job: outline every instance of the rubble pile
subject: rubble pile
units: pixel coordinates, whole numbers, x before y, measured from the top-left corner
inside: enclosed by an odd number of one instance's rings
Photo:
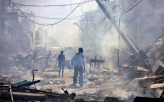
[[[148,53],[147,52],[145,62],[147,66],[146,68],[142,67],[142,65],[138,64],[129,66],[127,69],[126,66],[121,66],[122,69],[126,68],[124,72],[121,72],[121,73],[114,70],[108,69],[100,69],[98,68],[92,69],[91,73],[85,73],[84,77],[86,77],[83,79],[86,79],[91,82],[88,84],[88,88],[98,88],[98,90],[97,92],[102,95],[103,98],[110,96],[116,96],[113,94],[115,93],[114,90],[116,90],[119,88],[123,89],[127,95],[127,98],[122,101],[132,100],[134,99],[130,99],[133,95],[133,98],[138,95],[145,94],[146,96],[146,92],[147,92],[151,93],[147,95],[154,97],[156,96],[157,98],[156,91],[159,89],[163,89],[164,85],[164,78],[163,73],[164,75],[163,69],[164,67],[163,62],[164,57],[162,57],[163,53],[164,46],[163,42],[157,42],[154,47],[152,47]],[[86,93],[81,95],[87,99],[87,98],[87,96],[91,96],[88,99],[92,99],[93,98],[92,95],[96,97],[98,97],[98,96],[95,91],[95,93],[86,95]],[[116,97],[120,98],[121,97],[117,96]]]
[[[39,80],[33,82],[25,80],[24,81],[18,82],[13,84],[1,82],[0,85],[1,92],[0,95],[4,95],[5,96],[0,99],[0,100],[7,101],[22,101],[20,102],[25,101],[51,101],[55,100],[55,102],[63,102],[69,98],[70,96],[68,95],[60,94],[52,92],[52,90],[43,91],[31,88],[30,87],[30,86],[35,84],[41,81]]]
[[[84,99],[86,102],[99,102],[104,101],[104,97],[105,98],[100,92],[90,93],[83,92],[83,94],[78,94],[78,96],[76,97]]]
[[[101,55],[99,60],[95,59],[89,60],[96,64],[91,70],[84,73],[84,83],[87,88],[94,89],[94,87],[97,91],[93,93],[88,93],[84,92],[83,94],[79,94],[75,99],[77,102],[81,100],[85,102],[103,102],[106,97],[110,97],[116,98],[117,101],[121,102],[132,100],[134,99],[129,99],[138,95],[142,94],[142,95],[149,91],[149,96],[156,96],[156,90],[163,89],[164,85],[164,75],[163,77],[164,72],[163,70],[164,66],[163,61],[164,63],[164,55],[163,57],[164,49],[164,44],[161,42],[157,42],[154,47],[152,47],[148,53],[144,56],[147,67],[144,68],[141,63],[138,62],[127,67],[131,62],[135,60],[131,57],[132,60],[128,60],[126,64],[120,67],[120,69],[125,69],[124,71],[120,72],[114,69],[100,67],[101,64],[105,62],[105,60],[101,60]],[[7,85],[11,86],[17,101],[20,94],[25,95],[22,97],[27,97],[24,92],[28,92],[32,96],[28,96],[28,101],[35,99],[32,93],[37,93],[38,97],[40,97],[35,100],[45,99],[42,98],[48,95],[49,99],[47,100],[54,100],[54,97],[60,101],[65,102],[60,97],[62,94],[58,94],[56,90],[53,89],[50,85],[58,85],[62,86],[66,84],[66,81],[58,79],[58,75],[52,74],[44,74],[47,73],[55,73],[59,70],[54,68],[55,63],[50,62],[46,62],[45,54],[43,52],[38,54],[38,56],[35,60],[31,59],[31,55],[27,54],[23,56],[19,55],[11,58],[10,59],[12,66],[6,69],[1,69],[0,79]],[[38,79],[37,81],[27,81],[27,77],[32,80],[32,70],[36,70],[37,67],[41,71],[36,73],[37,78],[41,78],[41,83]],[[40,88],[40,90],[35,89],[35,87],[28,87],[36,84],[40,86],[49,86],[49,88]],[[69,63],[71,61],[67,60],[68,69],[72,69]],[[69,87],[72,88],[77,89],[80,87]],[[23,79],[25,81],[18,82]],[[23,58],[23,61],[19,60]],[[96,63],[100,63],[97,66]],[[8,73],[4,73],[7,71],[8,69]],[[18,94],[18,96],[17,92],[22,92]],[[57,94],[60,96],[54,96]],[[20,100],[25,100],[24,98]],[[57,60],[53,59],[55,61]]]

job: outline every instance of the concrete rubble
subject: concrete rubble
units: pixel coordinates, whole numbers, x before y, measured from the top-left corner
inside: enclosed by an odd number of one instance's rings
[[[83,92],[82,94],[78,94],[75,98],[76,102],[108,102],[112,100],[116,102],[125,102],[129,101],[134,100],[136,96],[141,94],[143,95],[149,92],[149,96],[146,97],[157,97],[156,92],[157,90],[162,89],[164,88],[164,74],[163,70],[164,66],[163,62],[164,56],[162,57],[163,53],[164,45],[158,42],[147,54],[148,58],[145,60],[148,67],[149,68],[144,68],[139,65],[137,66],[131,65],[133,66],[129,66],[129,68],[125,69],[126,74],[118,71],[107,68],[103,68],[97,67],[91,69],[91,72],[87,71],[84,74],[84,83],[88,89],[96,88],[98,90],[92,93]],[[69,94],[68,97],[61,93],[59,95],[59,91],[53,89],[53,87],[45,88],[35,89],[35,87],[30,87],[35,84],[38,86],[56,85],[60,85],[59,89],[65,86],[65,88],[71,89],[72,88],[79,89],[79,87],[75,88],[70,86],[69,88],[65,85],[67,81],[60,79],[58,79],[58,76],[53,74],[45,74],[48,73],[57,73],[58,69],[53,68],[54,64],[50,63],[47,63],[51,66],[50,67],[46,67],[45,62],[43,57],[46,56],[43,54],[39,54],[38,61],[31,60],[31,66],[30,70],[27,66],[23,66],[23,63],[19,62],[19,64],[8,68],[9,72],[10,73],[5,73],[4,69],[1,70],[0,77],[1,81],[3,81],[1,85],[0,86],[7,85],[12,88],[13,96],[13,97],[17,97],[17,98],[13,100],[19,100],[17,92],[21,92],[23,93],[19,93],[23,95],[26,91],[30,94],[34,93],[38,93],[38,97],[42,99],[49,100],[54,100],[54,96],[56,101],[57,98],[59,100],[54,102],[65,102],[64,100],[70,99],[69,98]],[[36,65],[37,66],[45,66],[44,68],[40,67],[41,72],[37,72],[35,73],[37,77],[35,77],[37,81],[25,81],[28,77],[31,80],[32,80],[32,73],[31,69],[35,70]],[[117,92],[122,92],[120,90],[125,90],[127,91],[123,94],[126,94],[122,100],[122,96],[117,95],[116,96]],[[27,97],[28,99],[26,100],[41,100],[38,98],[34,98],[30,96],[25,95],[22,97]],[[22,80],[26,83],[21,83],[18,81]],[[126,66],[121,66],[122,69],[126,68]],[[20,84],[19,85],[13,84],[19,82]],[[43,98],[48,95],[48,99]],[[68,68],[70,71],[70,64]],[[64,96],[67,99],[63,99]],[[20,100],[24,100],[26,99],[22,99]],[[16,60],[11,60],[14,61]],[[28,84],[27,86],[25,85]],[[53,86],[56,87],[58,86]],[[124,93],[119,93],[122,94]]]
[[[68,57],[65,63],[65,67],[64,77],[58,76],[58,70],[57,59],[59,50],[52,51],[51,61],[48,59],[46,49],[39,45],[37,46],[35,50],[38,51],[36,58],[33,57],[34,53],[33,48],[26,48],[26,50],[20,51],[7,56],[7,54],[0,54],[0,102],[7,102],[5,101],[14,102],[72,102],[136,102],[144,100],[153,100],[164,99],[164,37],[156,40],[158,40],[146,53],[142,50],[138,51],[128,37],[123,32],[117,25],[109,13],[106,9],[102,9],[104,7],[99,0],[95,0],[107,17],[105,18],[110,20],[112,24],[121,36],[133,54],[128,53],[130,58],[127,59],[126,63],[120,66],[115,67],[111,66],[103,66],[107,61],[102,59],[100,54],[100,58],[97,58],[96,52],[94,47],[89,47],[84,50],[87,52],[86,59],[86,71],[83,75],[83,88],[71,84],[73,75],[72,73],[74,68],[70,63],[71,58],[76,52],[75,48],[68,47],[62,49],[67,53]],[[73,98],[71,99],[73,93],[77,96]],[[32,36],[29,40],[34,40]],[[107,0],[101,0],[106,2]],[[126,53],[128,52],[123,51],[122,52]],[[113,0],[108,0],[110,1],[115,1]],[[135,25],[134,23],[130,25]],[[10,28],[9,26],[5,28]],[[92,53],[95,51],[96,53]],[[116,68],[118,67],[118,71]],[[33,45],[32,43],[29,44]]]

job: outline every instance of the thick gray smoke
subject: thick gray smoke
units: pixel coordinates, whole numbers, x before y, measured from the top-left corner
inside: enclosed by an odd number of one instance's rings
[[[89,63],[89,59],[94,59],[96,55],[98,60],[100,55],[103,60],[105,60],[105,64],[104,68],[110,70],[118,70],[117,50],[114,48],[118,48],[122,50],[133,54],[121,36],[119,40],[119,34],[108,19],[104,14],[95,1],[92,2],[87,4],[82,7],[81,6],[74,12],[74,16],[83,15],[79,17],[74,17],[73,15],[69,16],[75,19],[71,20],[66,19],[66,20],[56,25],[46,27],[37,25],[36,30],[40,29],[44,32],[42,46],[44,46],[46,42],[49,50],[53,47],[58,47],[65,52],[66,60],[70,60],[77,51],[79,47],[83,47],[86,60],[87,63],[86,66],[87,71],[90,67]],[[148,49],[150,45],[154,43],[157,39],[163,33],[163,26],[160,26],[164,23],[163,20],[163,14],[157,12],[162,12],[163,8],[162,3],[163,5],[163,1],[155,0],[143,0],[133,9],[129,11],[121,17],[121,23],[120,27],[123,31],[129,38],[139,51]],[[128,99],[132,94],[134,95],[151,96],[150,91],[146,92],[146,94],[138,93],[133,90],[131,95],[130,88],[126,90],[126,84],[122,78],[117,74],[111,74],[110,79],[109,77],[108,82],[104,83],[104,87],[111,89],[109,95],[110,96],[117,97],[121,99]],[[22,11],[29,13],[32,11],[35,15],[54,18],[63,18],[71,12],[71,7],[69,6],[67,7],[49,7],[45,8],[43,7],[39,8],[35,7],[21,7]],[[117,0],[108,0],[104,2],[106,7],[115,21],[119,26],[119,21],[121,14],[125,13],[128,10],[138,2],[141,0],[124,0],[124,2]],[[28,0],[24,1],[20,0],[13,0],[14,2],[26,4],[41,5],[64,4],[68,4],[71,2],[68,0]],[[34,21],[45,24],[53,23],[59,21],[59,19],[49,19],[47,20],[36,17]],[[119,59],[120,61],[119,66],[120,66],[126,63],[129,56],[119,51]],[[38,64],[34,63],[36,69],[40,69],[40,68],[45,65],[41,65],[45,62],[39,62]],[[28,80],[32,80],[32,75],[29,74],[33,72],[29,72],[24,76],[28,76]],[[136,86],[137,90],[140,88],[137,82],[130,86]],[[157,95],[158,97],[162,90],[157,90]],[[60,52],[59,50],[54,53],[56,54],[55,59]],[[42,74],[42,71],[35,76],[38,77]],[[74,24],[77,23],[81,28]],[[69,46],[72,50],[67,49]],[[73,9],[76,6],[72,6]]]

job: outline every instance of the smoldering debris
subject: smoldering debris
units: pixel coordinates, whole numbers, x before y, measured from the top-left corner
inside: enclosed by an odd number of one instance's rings
[[[158,97],[162,94],[162,90],[161,90],[164,86],[164,77],[162,74],[162,69],[164,68],[161,60],[161,56],[163,53],[163,45],[158,46],[158,47],[151,49],[149,53],[148,53],[150,56],[146,59],[147,63],[146,63],[149,67],[150,68],[146,68],[139,66],[141,65],[135,66],[131,66],[125,70],[121,72],[115,70],[110,67],[95,66],[95,68],[92,68],[91,71],[86,71],[84,74],[84,83],[88,89],[91,89],[96,88],[97,91],[90,93],[85,92],[81,94],[77,94],[76,101],[82,100],[86,102],[100,102],[109,100],[113,100],[121,102],[128,101],[128,102],[132,102],[136,96]],[[60,78],[55,74],[53,73],[58,73],[58,70],[54,70],[54,65],[52,65],[48,64],[51,66],[45,70],[39,69],[39,71],[35,73],[35,80],[39,79],[42,81],[38,83],[37,82],[36,87],[49,85],[61,85],[60,89],[64,84],[68,90],[70,89],[66,86],[66,82],[65,80],[61,80],[57,79]],[[9,83],[10,81],[11,85],[15,84],[21,80],[32,80],[32,71],[25,68],[20,64],[19,66],[15,66],[10,68],[9,73],[10,71],[10,75],[6,75],[2,73],[0,79],[5,81],[3,82]],[[39,89],[43,91],[36,91],[41,92],[51,92],[58,93],[59,91],[53,89],[53,87],[50,87],[45,89],[41,88]],[[25,89],[30,92],[33,88],[33,91],[36,93],[35,87],[30,89]],[[153,52],[158,55],[150,55]],[[150,59],[152,59],[154,63],[150,63]],[[126,66],[121,66],[122,69],[126,68]],[[29,84],[35,85],[33,83],[29,82]],[[78,90],[79,88],[71,87]],[[28,84],[28,81],[25,83]],[[18,89],[14,89],[12,90],[16,90]],[[40,60],[42,59],[41,57]]]
[[[155,43],[155,47],[157,43],[157,47],[151,49],[147,54],[148,56],[146,60],[144,60],[148,62],[146,62],[147,68],[142,67],[138,66],[131,66],[125,70],[120,73],[121,72],[116,72],[110,69],[101,69],[100,73],[95,69],[92,70],[92,73],[87,76],[88,80],[92,82],[93,83],[88,84],[88,88],[100,88],[98,92],[102,94],[106,97],[109,96],[119,98],[116,100],[122,101],[120,100],[127,101],[127,100],[132,102],[134,100],[135,96],[156,97],[160,97],[162,95],[163,87],[164,86],[163,83],[164,82],[163,75],[163,67],[164,69],[163,63],[161,60],[164,58],[160,57],[164,54],[162,53],[163,49],[163,44],[162,44],[158,42]],[[127,67],[121,66],[122,70],[123,69]],[[152,61],[149,60],[153,60],[153,64]],[[101,88],[103,88],[104,86],[104,89]]]
[[[109,61],[101,59],[101,54],[99,59],[97,58],[93,59],[95,53],[93,48],[86,48],[87,55],[86,62],[87,66],[91,66],[86,68],[90,70],[84,73],[84,81],[83,81],[85,88],[81,88],[81,90],[87,89],[85,91],[93,88],[95,92],[88,92],[90,93],[85,92],[78,94],[74,99],[74,101],[79,102],[107,102],[111,101],[120,102],[132,102],[136,96],[155,97],[163,97],[164,80],[163,71],[164,66],[163,61],[164,63],[164,39],[162,38],[150,49],[148,53],[141,51],[135,55],[133,51],[128,60],[124,65],[118,66],[119,70],[117,72],[117,67],[113,67],[112,65],[106,64],[109,66],[100,66]],[[52,52],[54,56],[51,56],[52,61],[47,58],[47,53],[44,48],[40,47],[38,49],[38,56],[34,58],[34,52],[30,53],[22,54],[11,56],[7,59],[7,56],[0,58],[5,60],[5,62],[9,63],[7,68],[1,69],[0,80],[4,82],[0,84],[0,87],[8,86],[13,93],[8,92],[10,96],[13,95],[10,99],[18,100],[29,101],[40,100],[60,102],[64,102],[68,99],[70,99],[71,94],[67,95],[59,94],[61,92],[61,88],[65,87],[69,90],[73,89],[73,91],[80,90],[80,87],[76,86],[69,87],[66,83],[70,83],[69,77],[71,76],[71,73],[67,73],[66,77],[61,78],[58,75],[58,69],[56,64],[58,52]],[[70,48],[64,48],[68,56],[67,60],[65,65],[68,70],[73,70],[73,66],[70,65],[70,60],[71,56],[75,53],[74,49]],[[102,50],[106,49],[107,44],[106,41],[103,41],[103,48]],[[136,60],[136,55],[141,56],[142,60]],[[98,35],[103,37],[108,43],[109,39],[104,38],[104,35]],[[106,50],[104,55],[109,55],[109,54]],[[111,38],[112,42],[113,43],[115,39]],[[113,64],[113,58],[112,60],[110,64]],[[38,69],[40,69],[36,72],[33,72]],[[56,87],[58,87],[58,91],[57,92]],[[106,56],[104,57],[110,57]],[[135,63],[132,62],[135,61]]]

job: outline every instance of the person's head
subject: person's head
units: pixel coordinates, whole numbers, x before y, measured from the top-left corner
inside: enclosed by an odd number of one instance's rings
[[[62,54],[65,52],[63,51],[59,52]]]
[[[73,98],[77,95],[75,93],[71,93],[73,94],[69,94],[71,95],[71,99],[75,99]]]
[[[83,49],[81,48],[79,48],[79,53],[83,53]]]

